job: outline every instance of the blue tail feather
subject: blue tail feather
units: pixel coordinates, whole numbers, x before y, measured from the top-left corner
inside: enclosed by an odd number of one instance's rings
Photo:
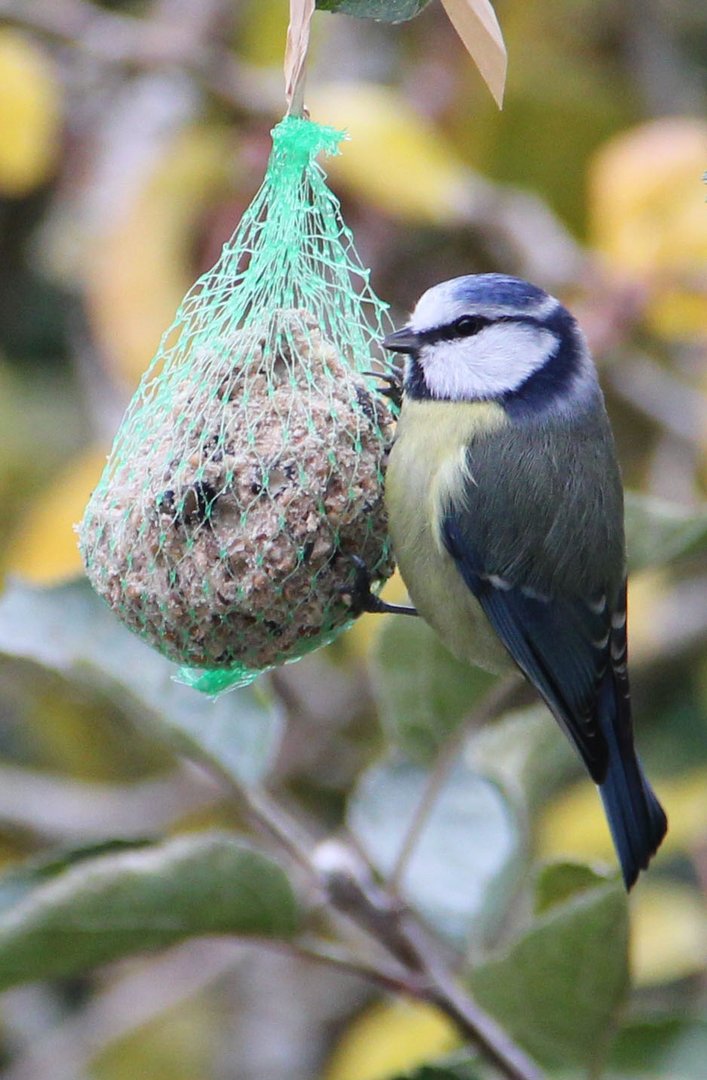
[[[632,738],[621,738],[622,733],[630,734],[630,726],[617,727],[616,689],[612,687],[611,699],[601,724],[609,749],[609,762],[606,776],[599,788],[614,843],[621,865],[623,877],[627,890],[633,886],[640,871],[645,869],[666,834],[667,818],[646,777],[634,750]]]

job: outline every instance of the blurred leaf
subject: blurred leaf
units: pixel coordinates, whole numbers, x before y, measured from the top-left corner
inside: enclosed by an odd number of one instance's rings
[[[583,780],[561,792],[543,807],[537,830],[537,845],[541,856],[554,859],[564,857],[615,861],[614,850],[605,816],[595,790],[589,782]],[[699,768],[677,779],[659,781],[657,788],[661,802],[666,806],[669,817],[668,833],[657,857],[661,859],[696,848],[704,841],[707,818],[707,768]]]
[[[608,1048],[619,1007],[628,989],[627,945],[628,941],[627,899],[620,885],[604,883],[576,894],[567,903],[555,905],[500,957],[489,961],[468,974],[469,984],[476,999],[543,1067],[565,1069],[575,1066],[597,1072]]]
[[[707,1021],[702,1017],[692,1017],[682,1014],[632,1018],[621,1027],[613,1046],[609,1061],[609,1078],[619,1073],[622,1078],[635,1078],[641,1080],[703,1080],[707,1058]]]
[[[413,1069],[427,1061],[443,1055],[459,1046],[462,1037],[450,1020],[433,1006],[401,999],[377,1003],[367,1008],[350,1023],[337,1043],[324,1073],[324,1080],[390,1080],[406,1070]]]
[[[577,894],[606,883],[606,877],[600,875],[589,867],[580,863],[561,862],[548,865],[542,868],[535,883],[534,900],[534,914],[542,915],[556,905],[564,903]]]
[[[0,989],[35,979],[70,975],[123,956],[164,947],[191,935],[220,934],[290,936],[295,932],[297,921],[296,901],[286,875],[275,862],[221,834],[205,834],[179,838],[151,848],[100,857],[77,865],[25,897],[0,920]]]
[[[631,968],[636,986],[651,986],[700,974],[707,963],[707,904],[696,888],[675,882],[647,879],[632,898],[631,945]]]
[[[461,945],[472,930],[479,938],[500,918],[504,902],[509,902],[509,880],[522,871],[521,840],[513,812],[495,784],[474,773],[462,757],[451,768],[435,798],[406,866],[399,888],[404,896],[442,935]],[[349,805],[348,824],[376,868],[386,877],[393,871],[415,813],[427,791],[430,771],[406,762],[382,762],[364,774]]]
[[[395,1080],[480,1080],[480,1075],[473,1060],[468,1060],[457,1063],[423,1065],[413,1070],[395,1078]]]
[[[662,565],[681,556],[707,550],[707,506],[696,511],[653,497],[632,491],[625,494],[625,521],[629,569],[633,572],[654,566]]]
[[[507,57],[502,35],[493,9],[489,0],[442,0],[446,12],[468,52],[485,81],[498,105],[502,104],[505,81]],[[414,18],[428,5],[429,0],[316,0],[316,7],[321,10],[337,12],[363,18],[369,18],[391,23],[397,23]]]
[[[0,30],[0,194],[11,197],[23,197],[46,181],[56,165],[59,149],[62,101],[60,86],[49,57],[22,33],[3,26]]]
[[[381,718],[390,739],[402,747],[406,754],[424,764],[432,759],[445,741],[494,683],[495,677],[482,670],[459,661],[446,649],[432,629],[420,619],[406,618],[391,619],[383,621],[372,655],[372,676]]]
[[[131,175],[117,214],[111,216],[99,238],[93,241],[83,269],[89,313],[107,357],[130,385],[135,384],[146,368],[194,276],[192,261],[195,231],[208,207],[229,190],[234,150],[230,129],[221,127],[192,126],[156,149],[155,159],[145,163],[144,174]]]
[[[81,519],[85,505],[105,466],[107,447],[90,447],[70,462],[33,500],[9,542],[4,569],[37,584],[54,585],[84,573],[74,530],[74,524]]]
[[[222,1011],[217,993],[203,991],[153,1017],[151,1000],[147,1006],[149,1018],[127,1033],[105,1045],[90,1063],[90,1080],[129,1080],[134,1077],[143,1080],[203,1080],[214,1075],[215,1062],[219,1055],[219,1043],[222,1036]]]
[[[566,859],[599,860],[610,864],[615,861],[614,849],[605,815],[595,788],[587,779],[583,779],[559,792],[542,807],[537,829],[537,847],[540,857],[548,859]]]
[[[479,772],[496,780],[513,799],[515,807],[530,817],[538,806],[546,804],[549,791],[566,775],[567,769],[575,759],[568,742],[545,706],[539,704],[512,711],[482,729],[472,737],[467,752],[470,763]]]
[[[352,139],[342,147],[341,154],[326,161],[326,169],[335,181],[351,189],[362,199],[397,219],[412,223],[450,225],[462,222],[472,197],[472,176],[462,165],[453,147],[444,140],[430,122],[413,110],[403,94],[381,85],[341,82],[315,86],[307,90],[308,107],[315,120],[346,128]]]
[[[96,687],[114,697],[139,727],[149,723],[180,752],[210,758],[241,783],[255,783],[267,772],[281,733],[282,717],[257,686],[239,689],[213,703],[171,679],[175,667],[127,630],[91,590],[84,581],[46,590],[13,583],[0,600],[0,655],[16,660],[26,660],[69,678]]]
[[[429,4],[431,0],[316,0],[316,8],[323,11],[336,12],[362,18],[367,18],[390,23],[397,23],[411,19],[417,15]]]
[[[460,156],[490,179],[539,193],[573,230],[583,235],[586,210],[585,185],[587,159],[597,146],[615,131],[630,124],[636,114],[635,81],[612,58],[603,38],[606,23],[593,0],[573,0],[571,19],[564,0],[526,0],[522,3],[497,5],[510,58],[502,115],[486,96],[479,93],[475,78],[469,75],[458,88],[444,115],[445,128]],[[535,213],[530,205],[525,212],[533,219]],[[571,143],[565,136],[572,130]]]
[[[489,0],[441,0],[449,18],[487,85],[499,108],[502,106],[505,86],[507,66],[507,53],[497,18]]]
[[[150,840],[132,840],[112,839],[110,840],[61,851],[55,851],[48,855],[39,855],[12,866],[0,875],[0,919],[11,908],[16,905],[38,886],[57,877],[73,866],[106,854],[138,849],[150,845]]]
[[[656,119],[622,132],[601,146],[593,160],[589,175],[589,187],[592,240],[614,271],[633,274],[653,287],[654,292],[645,310],[656,331],[677,337],[703,336],[707,322],[707,293],[704,288],[703,273],[707,255],[707,222],[701,178],[707,158],[707,122],[700,117],[679,116]]]

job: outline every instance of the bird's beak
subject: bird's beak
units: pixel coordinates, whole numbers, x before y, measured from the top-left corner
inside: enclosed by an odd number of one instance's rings
[[[417,334],[408,327],[405,327],[385,337],[382,343],[383,347],[387,350],[400,353],[409,354],[416,352],[419,348],[420,342]]]

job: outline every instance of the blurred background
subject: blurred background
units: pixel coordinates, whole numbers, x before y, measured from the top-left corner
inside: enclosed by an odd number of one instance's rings
[[[315,17],[306,99],[312,118],[347,129],[351,138],[325,166],[376,290],[400,320],[427,286],[456,274],[496,270],[528,277],[566,301],[581,320],[598,361],[627,487],[645,497],[630,505],[636,571],[629,594],[633,683],[641,753],[672,822],[668,841],[631,900],[634,989],[608,1076],[704,1077],[707,1043],[704,1014],[707,949],[707,467],[707,228],[706,13],[701,0],[497,0],[496,9],[510,55],[506,99],[499,113],[439,3],[433,2],[413,21],[394,26],[320,11]],[[22,581],[26,596],[46,597],[82,576],[74,532],[132,391],[192,280],[212,264],[262,181],[270,146],[269,131],[284,109],[281,66],[287,20],[286,0],[0,0],[0,574],[7,592]],[[455,1047],[458,1038],[435,1013],[379,1000],[362,979],[271,950],[200,940],[84,975],[22,986],[0,995],[0,1076],[5,1080],[152,1078],[262,1080],[323,1075],[329,1080],[383,1080]],[[0,606],[0,860],[6,865],[114,837],[134,839],[234,823],[215,783],[184,765],[127,719],[132,671],[121,689],[97,687],[79,676],[80,659],[54,660],[61,621],[19,625],[16,607]],[[381,723],[380,671],[389,631],[368,615],[334,645],[269,679],[286,722],[269,784],[324,831],[337,827],[360,774],[395,740]],[[596,795],[566,754],[553,766],[552,781],[533,805],[527,843],[530,868],[547,859],[613,860]]]

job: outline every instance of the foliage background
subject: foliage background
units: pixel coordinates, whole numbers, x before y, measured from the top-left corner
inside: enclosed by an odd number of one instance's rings
[[[333,928],[282,852],[255,832],[229,784],[267,787],[319,840],[347,823],[379,871],[391,870],[405,821],[443,742],[489,687],[478,675],[459,669],[423,629],[366,617],[334,646],[213,705],[169,682],[170,667],[122,631],[83,586],[73,532],[127,400],[187,286],[215,257],[260,183],[269,148],[268,131],[282,111],[281,61],[287,16],[285,0],[163,0],[101,3],[0,0],[0,569],[0,859],[0,1052],[2,1080],[108,1078],[382,1080],[457,1051],[460,1039],[439,1013],[380,993],[359,974],[305,957],[315,934],[331,944]],[[668,841],[630,899],[632,990],[625,994],[624,903],[613,884],[614,859],[597,798],[541,709],[521,697],[510,716],[471,740],[441,786],[440,797],[401,879],[403,893],[443,939],[472,960],[474,993],[554,1075],[693,1078],[704,1076],[707,853],[707,517],[705,503],[707,268],[705,71],[707,24],[699,0],[499,0],[497,11],[510,54],[505,108],[499,114],[437,2],[401,26],[318,13],[307,99],[313,118],[348,128],[352,139],[328,170],[375,286],[400,319],[427,285],[455,274],[494,269],[524,275],[562,296],[580,316],[599,362],[628,487],[632,577],[630,612],[634,695],[641,753],[672,819]],[[445,1076],[471,1076],[474,1063],[448,1067]],[[210,761],[210,771],[188,763],[179,751]],[[594,871],[551,866],[567,858]],[[233,848],[235,835],[259,850]]]

